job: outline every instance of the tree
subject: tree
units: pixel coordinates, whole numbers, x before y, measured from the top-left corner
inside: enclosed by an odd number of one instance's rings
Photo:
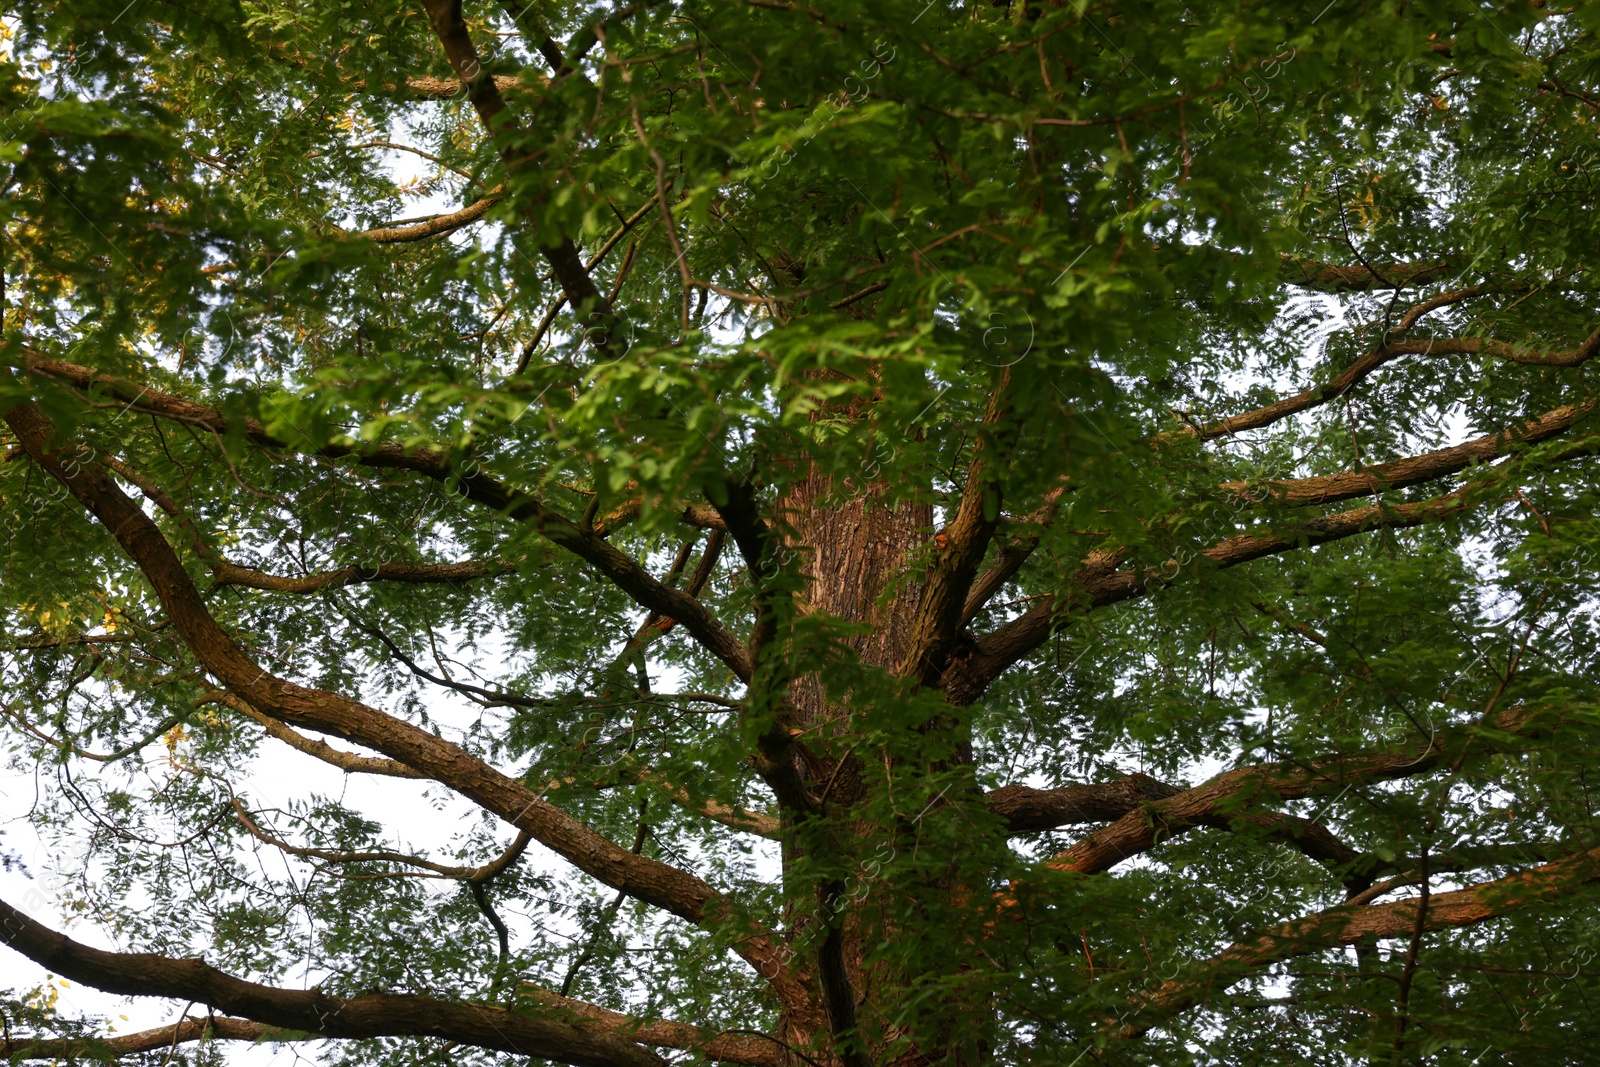
[[[207,1006],[167,1027],[118,1037],[17,990],[1,1003],[12,1058],[219,1057],[229,1041],[312,1042],[326,1061],[796,1064],[1581,1063],[1594,1040],[1596,679],[1595,257],[1600,52],[1593,5],[1141,5],[732,2],[323,4],[87,2],[33,5],[5,21],[3,690],[8,753],[38,791],[8,801],[58,857],[50,893],[0,904],[9,950],[95,989]],[[329,764],[366,793],[473,807],[452,840],[297,777]]]

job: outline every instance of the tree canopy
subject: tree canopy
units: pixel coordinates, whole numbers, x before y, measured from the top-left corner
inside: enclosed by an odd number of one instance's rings
[[[1,22],[0,714],[10,767],[4,843],[41,841],[45,859],[5,855],[33,888],[0,901],[0,974],[23,957],[78,984],[188,1007],[172,1024],[127,1034],[0,981],[9,1058],[230,1062],[252,1043],[280,1043],[322,1063],[916,1065],[1588,1063],[1596,1042],[1600,629],[1597,249],[1600,7],[1586,2],[1241,4],[747,0],[377,2],[48,0],[14,8]]]

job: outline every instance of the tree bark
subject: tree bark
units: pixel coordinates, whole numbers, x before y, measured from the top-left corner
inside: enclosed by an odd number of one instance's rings
[[[779,505],[791,527],[792,546],[804,554],[805,589],[803,610],[869,626],[868,632],[848,640],[863,664],[893,671],[909,647],[921,587],[903,582],[890,593],[891,584],[905,577],[906,566],[928,537],[933,519],[931,505],[885,502],[879,485],[837,488],[827,477],[815,472],[788,492]],[[823,679],[814,674],[801,677],[791,690],[797,728],[805,730],[807,740],[800,768],[803,779],[817,785],[819,798],[824,804],[847,806],[863,798],[863,785],[856,761],[844,754],[849,747],[849,709],[828,704]]]
[[[814,469],[778,502],[792,548],[803,554],[803,613],[821,613],[865,628],[846,640],[862,664],[892,674],[903,664],[914,643],[919,602],[924,592],[916,564],[934,530],[931,504],[886,500],[883,486],[868,479],[836,481]],[[872,1065],[977,1063],[976,1051],[911,1042],[898,1026],[899,1010],[916,981],[931,976],[900,974],[874,955],[873,949],[898,935],[892,918],[868,878],[861,884],[822,886],[814,914],[789,914],[790,944],[799,959],[820,956],[817,982],[843,981],[834,994],[850,998],[851,1017],[843,1024],[855,1026],[858,1040],[853,1054],[840,1039],[840,1011],[788,1012],[780,1028],[785,1040],[819,1062]],[[868,799],[882,777],[864,762],[879,755],[858,749],[862,724],[849,704],[830,699],[825,678],[812,674],[799,677],[790,689],[794,727],[803,731],[796,761],[801,778],[829,816],[836,846],[853,856],[858,870],[872,871],[872,858],[905,846],[893,838],[898,829],[845,813]],[[800,846],[791,839],[783,845],[786,877],[800,856]],[[963,762],[971,763],[971,746],[963,735],[951,746]],[[933,729],[960,729],[956,717],[942,717]],[[961,892],[948,881],[927,889],[946,894]],[[828,955],[833,954],[841,975],[829,975]],[[838,929],[824,935],[822,925],[832,918]],[[951,953],[951,969],[961,966],[960,953]],[[952,1011],[971,1011],[972,1005],[951,1005]]]

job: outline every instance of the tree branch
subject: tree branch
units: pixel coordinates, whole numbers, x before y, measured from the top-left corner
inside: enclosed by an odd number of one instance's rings
[[[713,800],[696,801],[687,789],[651,768],[641,768],[637,776],[640,782],[654,786],[676,804],[736,830],[774,839],[778,837],[781,826],[780,821],[773,816],[729,806]]]
[[[116,762],[138,753],[174,727],[184,723],[193,712],[183,712],[166,718],[136,741],[107,753],[97,753],[83,748],[69,740],[52,736],[33,724],[22,714],[4,701],[0,701],[0,715],[10,719],[23,728],[26,732],[58,749],[79,757],[102,763]]]
[[[1572,367],[1582,365],[1600,351],[1600,329],[1597,329],[1575,348],[1562,350],[1534,349],[1516,346],[1489,338],[1472,337],[1429,338],[1388,343],[1388,349],[1396,354],[1484,354],[1516,363],[1539,366]]]
[[[1458,725],[1437,732],[1422,745],[1361,751],[1310,762],[1265,764],[1226,771],[1201,785],[1140,807],[1046,861],[1047,867],[1086,874],[1099,873],[1173,835],[1196,826],[1229,826],[1238,819],[1278,837],[1289,836],[1314,859],[1335,864],[1351,862],[1357,855],[1309,822],[1274,812],[1249,812],[1251,804],[1301,798],[1353,783],[1384,781],[1422,774],[1466,756],[1469,746],[1476,744],[1483,755],[1498,750],[1474,725]],[[1549,718],[1520,707],[1504,711],[1484,725],[1531,740],[1547,735],[1552,726]]]
[[[446,100],[458,98],[463,91],[459,79],[433,77],[429,76],[405,79],[405,88],[421,99]],[[518,77],[509,75],[496,75],[493,79],[496,88],[502,93],[511,92],[523,87]],[[358,82],[359,88],[366,89],[366,82]],[[384,87],[391,91],[394,87]]]
[[[777,1067],[788,1062],[782,1045],[770,1037],[742,1032],[717,1031],[671,1020],[643,1021],[584,1002],[567,1000],[556,993],[525,982],[518,991],[522,998],[564,1010],[579,1018],[606,1025],[618,1033],[644,1044],[697,1052],[713,1060],[762,1067]]]
[[[261,724],[269,734],[298,750],[339,768],[347,773],[364,773],[394,777],[429,780],[429,776],[400,762],[380,757],[371,757],[342,751],[317,739],[307,737],[291,729],[283,723],[257,710],[234,693],[222,693],[217,698],[225,705]]]
[[[1048,639],[1065,611],[1091,609],[1145,594],[1170,582],[1183,569],[1172,559],[1164,569],[1144,567],[1117,569],[1127,555],[1122,548],[1105,548],[1091,554],[1068,581],[1068,593],[1042,596],[1022,615],[982,637],[975,654],[946,673],[941,685],[951,702],[964,705],[976,700],[994,679]],[[1486,476],[1446,494],[1423,501],[1391,505],[1384,503],[1328,514],[1266,532],[1243,533],[1214,544],[1196,554],[1222,569],[1261,558],[1323,544],[1379,529],[1401,529],[1443,521],[1475,508],[1489,489],[1509,479],[1516,469],[1499,463]],[[1588,437],[1542,460],[1541,467],[1595,454],[1600,448],[1600,437]]]
[[[695,598],[661,585],[637,562],[608,543],[599,531],[589,530],[549,509],[540,499],[497,480],[473,466],[455,464],[440,450],[423,447],[407,448],[392,444],[308,442],[299,450],[330,459],[349,458],[372,468],[408,470],[449,485],[469,500],[498,511],[519,522],[530,522],[547,539],[587,561],[644,608],[678,620],[705,648],[728,665],[741,680],[748,682],[751,668],[748,650]],[[78,365],[28,354],[28,371],[71,383],[81,389],[103,390],[133,410],[190,424],[224,437],[230,431],[228,420],[216,409]],[[246,417],[241,428],[247,442],[264,449],[295,449],[293,445],[275,437],[257,420]]]
[[[554,1060],[579,1067],[664,1067],[661,1057],[616,1033],[581,1027],[551,1011],[537,1015],[512,1012],[498,1006],[450,1002],[417,995],[370,993],[348,998],[324,994],[320,987],[302,990],[267,986],[236,978],[196,958],[180,959],[151,954],[109,952],[88,947],[48,928],[0,900],[0,937],[13,949],[56,974],[112,994],[163,997],[201,1003],[261,1024],[311,1033],[324,1038],[368,1038],[384,1036],[436,1036],[477,1047]]]
[[[779,536],[761,516],[754,487],[745,482],[729,479],[726,488],[728,500],[717,509],[746,564],[755,592],[755,620],[750,639],[750,659],[753,666],[778,635],[781,620],[793,610],[792,592],[774,580],[781,579],[787,562],[781,557]],[[786,712],[786,696],[791,678],[777,676],[782,670],[768,661],[759,684],[749,686],[747,714],[759,718],[755,725],[757,750],[755,758],[758,771],[771,789],[781,809],[797,815],[813,814],[816,807],[806,790],[796,764],[796,748]]]
[[[1379,905],[1342,905],[1273,927],[1235,945],[1205,962],[1202,976],[1172,980],[1138,1003],[1137,1011],[1144,1016],[1169,1017],[1202,1002],[1209,993],[1218,992],[1271,964],[1336,946],[1368,941],[1412,936],[1418,925],[1422,901],[1415,897]],[[1456,891],[1431,894],[1421,924],[1425,931],[1452,929],[1487,921],[1517,910],[1564,897],[1584,885],[1600,878],[1600,849],[1593,849],[1508,877]],[[1156,1025],[1160,1018],[1148,1019],[1119,1031],[1117,1036],[1136,1036]]]
[[[1447,354],[1484,352],[1516,362],[1554,366],[1576,366],[1588,360],[1600,346],[1600,330],[1575,349],[1557,352],[1535,351],[1480,338],[1437,338],[1410,340],[1384,340],[1375,350],[1357,359],[1351,366],[1330,381],[1274,403],[1241,414],[1157,435],[1156,442],[1175,441],[1188,436],[1204,441],[1264,427],[1343,396],[1374,371],[1404,354]],[[1407,331],[1428,312],[1488,293],[1490,286],[1477,285],[1438,294],[1409,308],[1395,328],[1394,333]]]
[[[962,610],[960,625],[966,627],[983,608],[1020,570],[1040,544],[1045,532],[1053,522],[1070,487],[1064,484],[1046,493],[1041,505],[1015,524],[1027,531],[1016,535],[1008,542],[1002,543],[989,567],[972,583]]]
[[[1254,830],[1266,838],[1292,847],[1331,870],[1352,893],[1369,886],[1371,872],[1365,854],[1346,844],[1320,822],[1275,811],[1229,812],[1195,803],[1195,811],[1180,810],[1184,805],[1174,796],[1170,808],[1158,802],[1128,813],[1106,829],[1045,862],[1049,868],[1087,874],[1100,873],[1117,863],[1194,828],[1202,826],[1228,830]]]
[[[488,707],[503,706],[536,709],[548,708],[558,702],[551,698],[528,697],[522,694],[465,683],[429,671],[421,666],[381,629],[358,618],[350,608],[335,601],[336,607],[349,623],[382,643],[392,656],[417,677],[444,688],[460,693],[475,703]]]
[[[1183,791],[1180,787],[1167,784],[1143,774],[1133,774],[1109,782],[1040,789],[1014,784],[1001,787],[984,795],[983,800],[989,810],[1004,822],[1009,833],[1018,834],[1047,830],[1066,825],[1116,820],[1152,801],[1175,796]]]
[[[264,1024],[312,1033],[324,1038],[437,1037],[524,1056],[538,1056],[578,1067],[663,1067],[661,1057],[613,1033],[593,1032],[547,1014],[515,1014],[492,1005],[473,1005],[399,993],[364,993],[358,997],[331,997],[319,989],[286,989],[244,981],[193,958],[183,960],[145,952],[103,952],[71,940],[0,900],[0,939],[30,960],[76,982],[127,997],[158,997],[194,1001]]]
[[[341,235],[352,240],[365,240],[380,244],[410,243],[453,232],[480,219],[500,200],[501,196],[486,196],[454,212],[436,215],[423,221],[412,224],[382,227],[356,232],[345,232]]]
[[[1363,265],[1340,266],[1289,256],[1283,256],[1283,281],[1305,288],[1326,292],[1366,292],[1417,287],[1438,279],[1454,269],[1449,262],[1384,264],[1380,269]]]
[[[516,145],[522,142],[514,117],[508,112],[494,79],[487,75],[461,14],[461,0],[422,0],[423,8],[451,66],[455,70],[488,136],[498,145],[502,161],[509,172],[538,168],[538,162]],[[615,313],[584,266],[579,250],[570,238],[540,241],[539,250],[557,279],[590,344],[613,357],[620,357],[626,349],[619,335]],[[526,214],[534,214],[546,195],[542,193],[524,207]]]
[[[33,403],[19,403],[4,413],[7,422],[35,463],[59,481],[108,529],[148,579],[179,634],[206,670],[249,704],[275,719],[357,742],[427,774],[539,840],[580,869],[612,887],[696,924],[726,915],[730,903],[704,881],[684,871],[625,850],[470,753],[425,730],[339,694],[297,685],[268,673],[213,619],[189,576],[159,529],[97,464],[85,464],[48,444],[55,428]],[[777,948],[765,931],[750,930],[734,940],[736,950],[782,988],[785,971]]]
[[[516,564],[506,560],[485,560],[454,563],[425,564],[384,562],[369,566],[352,565],[332,571],[293,576],[280,576],[222,561],[212,564],[217,586],[241,586],[266,591],[300,594],[307,594],[354,584],[388,581],[410,584],[458,583],[490,576],[515,573]]]
[[[906,655],[899,667],[899,674],[927,686],[935,685],[944,670],[962,624],[967,599],[1000,519],[1001,485],[997,468],[1005,461],[1013,435],[1001,429],[1009,410],[1010,369],[1005,367],[991,396],[963,489],[961,501],[951,522],[935,537],[934,554],[924,576],[922,595],[913,621]]]
[[[643,784],[656,790],[676,805],[740,831],[776,839],[781,829],[780,820],[773,816],[738,807],[732,807],[710,799],[697,801],[687,789],[648,765],[625,769],[614,782],[585,782],[573,777],[550,780],[547,789],[553,792],[563,788],[581,787],[600,790],[627,784]]]
[[[80,1038],[15,1037],[0,1042],[0,1055],[10,1059],[78,1059],[101,1060],[170,1048],[182,1043],[212,1039],[264,1042],[311,1040],[316,1037],[300,1031],[280,1029],[248,1020],[222,1016],[210,1016],[206,1018],[185,1019],[176,1024],[118,1036]]]
[[[472,883],[482,883],[493,877],[519,858],[533,839],[531,833],[523,830],[500,856],[481,866],[469,867],[440,864],[417,856],[385,850],[357,852],[343,852],[304,846],[295,846],[263,829],[239,800],[235,797],[232,802],[238,821],[251,836],[286,853],[307,859],[321,860],[327,863],[395,863],[418,868],[434,876]]]
[[[1250,500],[1265,498],[1284,507],[1326,504],[1408,487],[1456,473],[1472,465],[1499,458],[1527,446],[1560,436],[1593,414],[1598,402],[1594,399],[1586,399],[1576,404],[1566,405],[1514,427],[1436,451],[1335,474],[1265,482],[1256,487],[1247,482],[1227,482],[1217,486],[1221,491]]]

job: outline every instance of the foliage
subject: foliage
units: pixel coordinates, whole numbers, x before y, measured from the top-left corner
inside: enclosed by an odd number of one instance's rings
[[[8,14],[0,80],[5,362],[0,372],[0,705],[10,761],[40,782],[25,817],[59,862],[8,921],[91,926],[140,951],[351,1004],[380,992],[428,999],[315,1048],[329,1063],[503,1060],[519,1051],[573,1063],[709,1058],[739,1063],[1582,1063],[1594,1041],[1597,715],[1595,352],[1600,9],[1588,3],[1246,5],[681,0],[609,5],[83,0]],[[29,1040],[91,1032],[20,991],[0,1007]],[[316,1036],[295,1007],[248,1009],[211,999],[276,1041]],[[817,592],[843,558],[877,560],[852,614]],[[460,819],[447,842],[385,814],[389,794]],[[121,993],[108,964],[65,954],[45,965]],[[556,1027],[537,1045],[483,1030],[503,1017]],[[43,963],[37,932],[11,943]]]

